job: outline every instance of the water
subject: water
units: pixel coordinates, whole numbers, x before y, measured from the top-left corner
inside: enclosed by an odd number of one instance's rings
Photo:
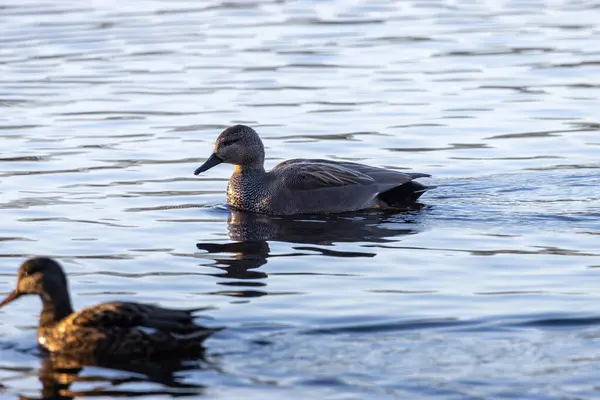
[[[600,183],[598,97],[600,3],[596,1],[414,1],[410,2],[212,1],[95,1],[91,2],[4,0],[0,4],[0,215],[0,293],[11,290],[19,263],[30,254],[58,257],[68,271],[76,307],[117,299],[150,302],[176,307],[214,305],[206,324],[228,327],[207,341],[207,359],[187,365],[145,366],[146,372],[91,367],[59,377],[35,351],[36,299],[23,299],[0,312],[0,398],[48,395],[61,378],[73,395],[166,397],[200,393],[210,398],[283,398],[557,399],[597,397],[600,374],[599,251]],[[236,213],[223,206],[230,166],[219,166],[196,178],[191,172],[206,159],[220,130],[236,122],[254,126],[265,140],[268,168],[287,158],[308,157],[348,160],[433,174],[422,182],[440,186],[423,197],[423,210],[396,214],[369,212],[327,217],[277,218]]]

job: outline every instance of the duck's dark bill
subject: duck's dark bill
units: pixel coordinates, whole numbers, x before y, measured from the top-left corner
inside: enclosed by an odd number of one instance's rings
[[[21,294],[15,290],[16,291],[11,292],[0,304],[0,308],[1,308],[7,304],[18,298]]]
[[[199,167],[194,171],[194,175],[197,175],[208,170],[213,167],[223,162],[223,160],[213,153],[203,165]]]

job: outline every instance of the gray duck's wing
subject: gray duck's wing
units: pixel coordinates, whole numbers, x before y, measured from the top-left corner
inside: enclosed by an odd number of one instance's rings
[[[341,177],[347,184],[375,184],[380,187],[380,190],[386,190],[403,184],[415,179],[423,177],[430,177],[430,174],[403,172],[351,162],[343,162],[321,159],[291,159],[283,162],[274,167],[272,171],[276,171],[283,176],[288,174],[295,175],[296,170],[301,180],[308,181],[304,185],[308,186],[311,180],[323,182],[323,180],[318,177],[319,171],[323,171],[320,176],[332,174],[336,177]],[[306,188],[317,188],[337,186],[343,186],[339,184],[331,184],[326,186],[315,186]],[[317,179],[312,179],[306,175],[308,175]],[[337,179],[331,179],[334,183]],[[345,176],[349,177],[344,180]]]
[[[153,305],[127,302],[109,302],[85,308],[78,312],[71,314],[66,322],[76,326],[96,328],[124,328],[145,327],[154,329],[165,332],[184,334],[196,332],[200,330],[207,329],[194,323],[194,312],[207,309],[208,308],[186,309],[188,310],[168,309]]]
[[[273,168],[272,172],[279,176],[279,177],[286,187],[292,190],[312,190],[330,188],[335,188],[359,185],[372,185],[376,184],[375,180],[369,176],[354,169],[348,168],[336,163],[322,163],[315,160],[308,160],[298,159],[296,160],[289,160],[282,163]]]

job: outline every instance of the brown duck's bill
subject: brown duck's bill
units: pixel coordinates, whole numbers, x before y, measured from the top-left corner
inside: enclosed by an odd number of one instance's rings
[[[21,293],[20,293],[15,290],[16,291],[12,291],[1,303],[0,301],[0,308],[1,308],[6,305],[15,300],[21,296]]]
[[[197,175],[208,170],[213,167],[223,162],[223,160],[215,154],[213,153],[203,165],[199,167],[194,171],[194,175]]]

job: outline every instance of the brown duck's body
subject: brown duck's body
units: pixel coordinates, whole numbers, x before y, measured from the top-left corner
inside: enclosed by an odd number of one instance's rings
[[[67,285],[66,277],[60,265],[51,259],[39,257],[28,260],[19,269],[17,288],[1,303],[0,307],[4,306],[22,295],[29,294],[39,295],[42,301],[42,311],[37,332],[38,343],[50,353],[71,354],[91,359],[122,358],[139,358],[195,356],[203,353],[202,341],[220,328],[209,328],[197,325],[193,321],[195,312],[206,308],[181,310],[165,308],[153,305],[128,302],[110,302],[88,307],[77,312],[73,311]]]
[[[59,321],[40,326],[37,331],[38,343],[50,352],[87,354],[96,358],[105,355],[112,357],[148,357],[166,355],[181,355],[192,352],[196,349],[201,350],[198,345],[214,332],[214,329],[206,328],[194,324],[192,312],[200,310],[179,310],[167,309],[147,304],[120,302],[111,302],[85,308],[78,312],[74,312]]]
[[[379,207],[392,208],[410,208],[422,194],[430,188],[412,180],[431,176],[423,173],[409,173],[350,162],[343,162],[320,159],[295,159],[282,162],[268,172],[264,169],[264,149],[261,139],[251,127],[236,125],[223,131],[217,139],[213,154],[202,166],[195,170],[195,175],[203,172],[222,162],[234,164],[234,171],[227,186],[227,201],[229,205],[241,210],[278,215],[339,213]]]

